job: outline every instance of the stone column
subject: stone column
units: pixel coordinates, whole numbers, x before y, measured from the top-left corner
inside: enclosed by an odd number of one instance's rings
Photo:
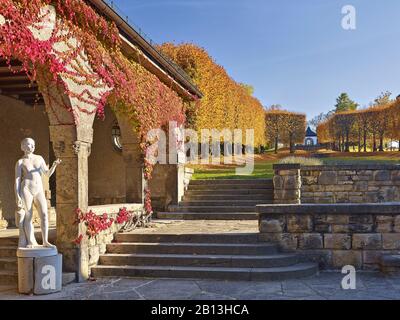
[[[140,146],[140,142],[139,138],[127,116],[118,112],[116,109],[115,113],[121,132],[122,153],[125,164],[125,173],[126,195],[126,203],[144,203],[144,192],[145,188],[143,154]]]
[[[144,203],[144,191],[145,187],[144,174],[144,169],[141,152],[140,151],[139,143],[127,143],[123,142],[122,146],[123,150],[123,157],[125,164],[125,172],[126,194],[126,199],[127,203]]]
[[[273,166],[274,172],[273,182],[274,186],[274,203],[279,204],[301,204],[301,185],[300,164],[278,164]]]
[[[62,160],[62,164],[56,169],[57,189],[57,202],[56,206],[57,218],[57,240],[56,244],[58,249],[63,255],[63,263],[64,271],[69,272],[76,272],[78,276],[78,280],[80,281],[89,278],[87,241],[85,236],[80,245],[75,245],[74,240],[81,234],[85,235],[85,227],[81,224],[76,224],[76,219],[75,210],[79,208],[86,213],[88,209],[88,156],[89,158],[93,134],[92,129],[87,127],[77,127],[74,125],[56,125],[50,127],[50,136],[56,156]]]
[[[0,230],[2,230],[7,229],[8,225],[8,224],[7,220],[4,219],[2,215],[1,202],[0,200]]]

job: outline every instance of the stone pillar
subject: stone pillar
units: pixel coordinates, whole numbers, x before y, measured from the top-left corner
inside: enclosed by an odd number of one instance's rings
[[[8,224],[7,220],[4,219],[2,215],[1,206],[1,200],[0,203],[0,230],[4,230],[7,229],[8,225]]]
[[[169,205],[178,205],[180,202],[184,194],[185,183],[184,170],[184,165],[180,164],[156,164],[154,167],[152,178],[149,183],[152,197],[153,208],[157,210],[166,210]]]
[[[126,194],[126,201],[129,203],[144,203],[144,191],[145,187],[144,174],[144,168],[139,143],[127,143],[123,142],[122,146],[123,150],[123,157],[125,164],[125,172]]]
[[[79,281],[89,278],[87,241],[84,236],[80,245],[75,245],[74,240],[81,234],[85,235],[84,225],[76,223],[75,209],[80,208],[83,212],[87,212],[88,206],[88,156],[89,158],[93,134],[92,129],[88,127],[77,127],[74,125],[56,125],[50,127],[50,136],[56,157],[62,159],[62,164],[56,169],[57,189],[57,202],[56,206],[57,218],[57,240],[56,244],[58,249],[63,255],[63,269],[67,272],[76,272],[78,276]]]
[[[116,109],[115,113],[121,132],[122,151],[125,167],[126,199],[127,203],[144,203],[144,192],[145,188],[143,154],[140,146],[140,142],[139,138],[127,116],[119,113]]]
[[[301,204],[301,185],[300,164],[278,164],[273,166],[274,172],[273,182],[274,186],[274,203],[279,204]]]

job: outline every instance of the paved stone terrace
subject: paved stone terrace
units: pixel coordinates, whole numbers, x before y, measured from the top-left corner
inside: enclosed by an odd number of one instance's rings
[[[388,277],[378,273],[370,272],[358,272],[357,277],[357,290],[345,290],[341,289],[342,274],[338,272],[324,272],[317,276],[300,280],[261,282],[225,281],[201,280],[172,280],[132,279],[123,279],[119,278],[103,279],[86,283],[72,284],[65,287],[61,293],[45,296],[26,296],[18,295],[14,289],[0,288],[0,300],[8,299],[41,300],[177,300],[315,300],[400,300],[400,275]]]
[[[258,220],[170,220],[156,219],[150,224],[149,228],[139,228],[131,232],[132,233],[148,234],[149,233],[178,234],[207,234],[230,233],[259,233],[258,224]]]
[[[19,300],[138,300],[291,300],[359,300],[380,299],[400,300],[400,275],[388,276],[374,272],[357,272],[357,290],[343,290],[340,285],[344,275],[339,272],[322,272],[317,276],[296,280],[259,282],[202,280],[163,279],[144,279],[106,278],[80,283],[71,284],[63,288],[62,292],[45,296],[31,296],[19,295],[14,287],[0,287],[0,300],[14,299]],[[132,233],[170,233],[174,234],[185,233],[247,233],[258,232],[258,221],[210,221],[154,220],[148,228],[136,230]]]

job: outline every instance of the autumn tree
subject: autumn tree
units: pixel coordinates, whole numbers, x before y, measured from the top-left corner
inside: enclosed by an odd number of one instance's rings
[[[272,142],[274,146],[274,151],[277,155],[278,151],[279,138],[283,128],[284,112],[278,109],[275,109],[271,108],[265,112],[266,130],[266,136],[268,140]]]
[[[376,98],[372,104],[372,106],[377,106],[388,105],[391,101],[390,96],[391,98],[392,93],[388,91],[384,91],[386,92],[383,92]]]
[[[188,74],[204,95],[197,107],[195,111],[191,110],[191,117],[194,129],[199,132],[203,129],[215,129],[219,130],[228,129],[232,130],[237,129],[241,129],[244,135],[247,129],[254,129],[255,146],[266,145],[265,126],[265,110],[261,104],[253,95],[254,90],[252,86],[235,82],[228,74],[224,68],[216,63],[204,49],[192,44],[186,44],[176,45],[169,42],[158,47],[162,52],[168,56]]]
[[[306,118],[305,114],[296,113],[290,112],[286,112],[283,117],[283,137],[289,145],[290,153],[295,153],[295,143],[301,143],[304,141],[306,128]]]

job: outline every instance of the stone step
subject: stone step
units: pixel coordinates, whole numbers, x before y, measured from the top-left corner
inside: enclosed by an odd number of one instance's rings
[[[271,185],[251,184],[223,184],[219,185],[215,184],[205,185],[190,185],[189,183],[188,190],[227,190],[238,189],[243,190],[241,189],[261,190],[259,189],[264,190],[268,189],[270,190],[274,187]]]
[[[259,204],[269,204],[273,203],[272,200],[227,200],[223,199],[225,200],[187,200],[183,201],[178,205],[181,206],[185,207],[196,206],[200,206],[231,207],[235,207],[233,208],[244,206],[255,206]]]
[[[184,202],[188,201],[209,200],[209,201],[213,200],[217,201],[222,200],[226,201],[239,200],[251,200],[256,201],[260,203],[263,203],[263,201],[273,201],[273,195],[272,193],[270,194],[253,195],[247,194],[243,195],[239,194],[224,195],[206,194],[205,195],[187,194],[183,197]]]
[[[190,181],[190,185],[265,185],[269,186],[273,185],[273,180],[271,179],[200,179],[198,180],[192,180]]]
[[[104,266],[102,265],[92,268],[92,275],[95,277],[127,277],[150,278],[176,278],[199,279],[210,279],[254,281],[285,280],[312,276],[316,274],[318,270],[316,263],[300,263],[288,267],[266,268],[236,268],[214,267],[191,267],[159,266]]]
[[[254,243],[258,241],[258,233],[240,233],[218,234],[198,233],[200,234],[158,234],[122,233],[118,233],[115,238],[116,243],[121,242],[138,242],[157,243],[161,242],[166,243],[170,242],[185,243],[189,242],[202,243]]]
[[[264,255],[275,254],[277,251],[277,246],[273,244],[232,244],[210,243],[144,243],[138,242],[136,243],[133,242],[129,243],[114,243],[107,245],[107,253],[118,254],[131,254],[135,253],[160,254],[184,254],[199,255],[205,254],[216,255]]]
[[[148,265],[167,266],[182,266],[205,267],[217,267],[240,268],[261,268],[284,267],[296,264],[298,260],[297,256],[292,254],[258,255],[253,256],[247,255],[204,255],[166,254],[108,254],[100,256],[100,264],[103,265],[144,266]]]
[[[17,285],[18,281],[18,275],[17,271],[8,271],[0,270],[0,285]]]
[[[3,237],[5,238],[0,238],[0,247],[7,246],[12,246],[17,247],[18,245],[18,237]]]
[[[213,189],[212,190],[207,189],[203,190],[187,190],[184,195],[211,195],[222,196],[229,195],[227,196],[240,195],[262,195],[260,196],[266,195],[273,194],[273,190],[271,189],[221,189],[217,190]]]
[[[17,289],[17,285],[15,284],[10,284],[8,285],[0,285],[0,294],[4,293],[2,292],[7,292],[6,295],[9,292],[14,293],[18,292],[16,291]]]
[[[18,262],[16,257],[14,258],[0,258],[0,270],[6,271],[4,270],[13,271],[17,271],[18,269]]]
[[[1,246],[0,249],[0,258],[12,257],[16,257],[17,249],[17,247],[15,246]]]
[[[211,206],[179,206],[173,205],[168,207],[168,211],[171,212],[245,212],[254,213],[255,211],[255,205],[243,206],[226,206],[228,205],[215,206],[209,205]]]
[[[157,218],[162,219],[169,219],[190,220],[258,220],[258,213],[254,212],[216,212],[219,209],[216,209],[215,212],[158,212],[157,214]]]
[[[69,284],[77,282],[76,281],[76,274],[74,273],[68,273],[66,272],[62,274],[62,286],[65,286]]]

